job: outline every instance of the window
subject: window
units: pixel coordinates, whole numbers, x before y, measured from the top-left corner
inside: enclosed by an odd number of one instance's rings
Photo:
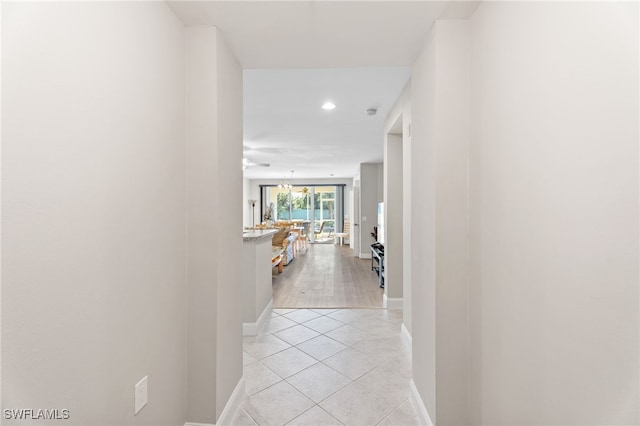
[[[266,191],[268,202],[273,204],[275,208],[275,216],[274,220],[311,220],[311,209],[311,189],[307,186],[294,186],[291,190],[285,189],[280,189],[276,187],[267,187]]]

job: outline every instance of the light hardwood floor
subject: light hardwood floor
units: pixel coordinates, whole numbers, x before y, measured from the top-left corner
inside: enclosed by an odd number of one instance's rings
[[[383,298],[383,289],[379,287],[376,274],[371,269],[371,260],[354,257],[353,252],[348,246],[336,246],[332,244],[310,244],[308,249],[300,250],[296,258],[292,263],[285,267],[282,273],[274,273],[272,278],[274,308],[382,308]]]

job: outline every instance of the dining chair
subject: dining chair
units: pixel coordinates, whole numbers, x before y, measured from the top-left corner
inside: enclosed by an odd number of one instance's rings
[[[315,229],[314,232],[314,240],[317,239],[323,233],[326,222],[327,223],[326,221],[322,221],[319,229]]]

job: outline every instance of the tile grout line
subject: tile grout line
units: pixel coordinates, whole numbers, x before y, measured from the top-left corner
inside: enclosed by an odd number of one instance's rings
[[[399,410],[401,406],[409,400],[409,398],[407,398],[404,400],[396,407],[389,413],[385,416],[378,422],[377,421],[376,426],[379,425],[394,414],[395,412]]]
[[[320,409],[326,413],[328,415],[334,419],[339,423],[344,426],[346,425],[330,413],[328,412],[322,407],[317,403],[313,403],[315,405],[306,410],[287,422],[284,426],[288,425],[296,419],[300,417],[309,411],[316,407]]]

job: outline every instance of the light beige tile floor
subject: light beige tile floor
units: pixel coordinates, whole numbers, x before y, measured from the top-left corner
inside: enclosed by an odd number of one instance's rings
[[[411,359],[411,347],[401,335],[402,311],[381,309],[277,309],[272,312],[260,335],[244,338],[244,374],[247,395],[233,420],[233,425],[279,426],[284,425],[327,425],[367,426],[380,425],[405,426],[418,425],[419,421],[410,399]]]

